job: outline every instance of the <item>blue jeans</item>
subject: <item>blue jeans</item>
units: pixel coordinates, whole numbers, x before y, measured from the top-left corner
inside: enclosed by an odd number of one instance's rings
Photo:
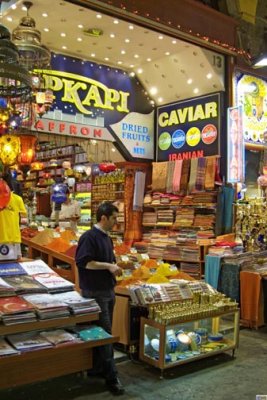
[[[111,335],[112,329],[112,325],[113,311],[115,303],[115,295],[113,290],[109,291],[85,291],[83,290],[81,295],[87,298],[94,298],[98,304],[101,310],[97,324],[103,328],[107,332]],[[95,372],[102,373],[107,382],[114,382],[117,378],[117,370],[115,365],[113,348],[113,344],[109,344],[93,348],[93,369]]]

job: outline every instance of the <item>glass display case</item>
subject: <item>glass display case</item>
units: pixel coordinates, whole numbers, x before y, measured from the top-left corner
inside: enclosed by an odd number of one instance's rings
[[[150,319],[145,318],[141,318],[140,359],[162,370],[175,366],[219,353],[231,350],[233,356],[235,350],[238,346],[239,328],[239,309],[219,315],[187,321],[177,322],[175,324],[167,325],[162,324]]]

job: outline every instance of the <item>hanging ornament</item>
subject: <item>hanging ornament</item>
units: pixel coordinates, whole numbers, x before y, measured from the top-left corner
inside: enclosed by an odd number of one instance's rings
[[[11,193],[10,189],[6,182],[2,179],[0,179],[0,210],[4,209],[10,201]]]
[[[20,152],[20,141],[19,137],[14,135],[7,134],[0,137],[0,158],[3,164],[7,166],[12,166],[10,165],[16,164],[15,163]]]
[[[19,163],[22,165],[30,165],[32,162],[34,158],[35,154],[35,144],[37,139],[36,136],[32,135],[21,135],[20,138],[21,148],[21,152],[19,158]]]

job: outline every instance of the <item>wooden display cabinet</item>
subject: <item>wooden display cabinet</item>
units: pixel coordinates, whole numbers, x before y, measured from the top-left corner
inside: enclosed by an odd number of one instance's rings
[[[112,336],[111,338],[63,345],[56,347],[42,349],[4,357],[0,357],[0,388],[3,389],[39,381],[68,374],[86,370],[92,367],[93,348],[99,346],[110,343],[116,342],[118,338]],[[62,328],[82,323],[86,323],[98,320],[98,312],[81,316],[72,316],[67,318],[55,319],[19,324],[11,326],[0,325],[0,335],[2,336],[11,334],[36,330],[44,330],[54,328]]]
[[[169,368],[231,350],[233,355],[235,350],[238,346],[239,330],[239,310],[235,310],[211,317],[179,322],[169,325],[164,325],[153,320],[145,318],[141,318],[140,344],[139,355],[140,359],[160,369],[162,374],[165,369]]]

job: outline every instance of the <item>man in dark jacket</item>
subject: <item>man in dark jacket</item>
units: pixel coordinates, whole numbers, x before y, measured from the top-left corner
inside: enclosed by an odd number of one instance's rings
[[[92,229],[87,231],[80,237],[75,257],[79,275],[79,284],[83,297],[94,298],[101,308],[100,318],[98,323],[104,330],[111,334],[112,326],[112,320],[115,298],[114,287],[116,283],[115,277],[121,275],[122,272],[120,267],[116,265],[116,261],[113,249],[113,244],[111,239],[108,234],[116,222],[118,211],[117,207],[110,202],[104,202],[99,207],[97,211],[97,223]],[[95,372],[101,372],[106,381],[107,386],[112,393],[116,395],[120,395],[124,393],[124,389],[119,380],[118,375],[113,356],[113,346],[110,344],[96,348],[94,354],[94,368]]]

